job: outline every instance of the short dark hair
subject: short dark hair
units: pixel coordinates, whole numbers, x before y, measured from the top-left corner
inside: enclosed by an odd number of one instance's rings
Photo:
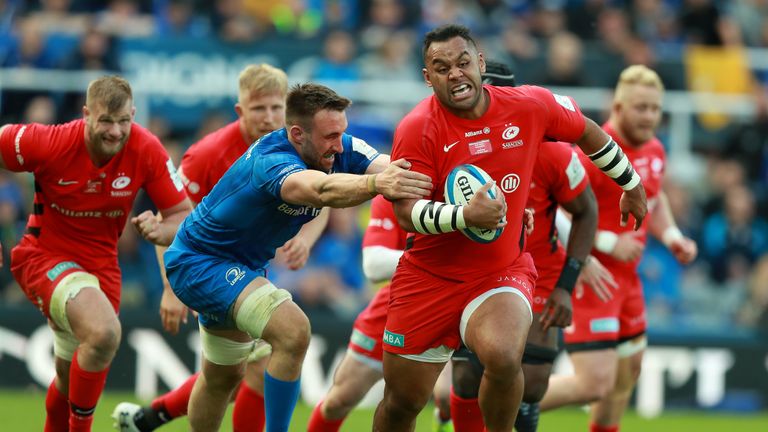
[[[351,101],[348,99],[339,95],[334,91],[328,87],[322,85],[311,83],[295,84],[290,90],[287,96],[286,105],[286,123],[290,125],[299,125],[308,129],[312,119],[316,113],[322,110],[343,111],[351,105]]]
[[[477,44],[470,34],[470,30],[465,26],[454,24],[447,24],[432,30],[424,36],[424,40],[422,54],[425,62],[427,51],[433,42],[443,42],[451,39],[455,37],[461,37],[469,43],[477,50]]]

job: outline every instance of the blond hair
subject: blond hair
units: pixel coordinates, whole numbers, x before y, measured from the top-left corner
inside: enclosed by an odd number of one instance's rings
[[[115,112],[123,108],[127,100],[132,100],[132,91],[129,82],[122,77],[115,75],[111,76],[104,76],[90,82],[86,94],[86,106],[92,109],[97,104],[101,105],[106,108],[109,113]]]
[[[635,85],[639,85],[653,87],[657,89],[662,93],[664,92],[664,86],[658,74],[651,69],[643,65],[633,65],[624,69],[620,75],[618,82],[615,89],[614,97],[614,101],[621,101],[625,99],[626,90],[628,86]]]
[[[285,97],[288,91],[288,81],[286,73],[282,70],[267,64],[260,64],[256,65],[250,65],[241,71],[239,78],[239,91],[241,96],[244,93],[255,93],[264,95],[277,93]]]

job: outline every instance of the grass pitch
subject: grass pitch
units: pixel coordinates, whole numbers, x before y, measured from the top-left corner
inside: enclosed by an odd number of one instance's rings
[[[656,419],[643,419],[630,412],[624,419],[621,432],[685,432],[689,431],[704,432],[734,431],[745,432],[768,432],[768,411],[756,415],[697,412],[682,412],[672,411]],[[0,391],[0,430],[11,432],[42,431],[44,422],[44,404],[45,394],[41,391],[6,391]],[[577,409],[566,409],[544,414],[541,419],[539,432],[576,432],[587,431],[588,416],[584,411]],[[121,401],[130,401],[137,402],[131,394],[107,393],[102,398],[97,408],[93,431],[113,431],[110,415],[114,407]],[[347,432],[370,431],[373,415],[373,409],[357,409],[345,422],[342,431]],[[296,410],[290,431],[304,431],[312,408],[300,402]],[[431,432],[432,407],[428,406],[419,417],[416,432]],[[187,424],[182,418],[177,420],[157,430],[164,432],[179,432],[187,430]],[[232,432],[229,412],[220,431]]]

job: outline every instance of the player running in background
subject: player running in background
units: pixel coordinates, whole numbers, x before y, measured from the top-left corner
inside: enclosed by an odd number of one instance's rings
[[[620,421],[640,372],[643,353],[647,345],[645,312],[642,289],[637,269],[648,233],[662,241],[681,264],[690,263],[697,255],[696,243],[683,236],[676,226],[662,187],[666,156],[662,144],[654,135],[661,118],[663,85],[656,72],[644,66],[634,64],[623,71],[617,84],[609,120],[603,127],[614,139],[602,153],[589,156],[581,155],[598,200],[599,218],[594,254],[613,274],[619,288],[607,304],[589,290],[585,290],[583,297],[574,299],[574,324],[566,330],[564,338],[574,369],[574,375],[566,376],[552,375],[547,393],[541,403],[542,411],[565,405],[592,403],[590,430],[594,432],[618,431]],[[621,190],[601,176],[588,161],[613,160],[624,155],[631,160],[641,176],[649,198],[650,217],[637,233],[617,223],[618,216],[615,209]]]
[[[533,293],[533,309],[534,317],[529,333],[522,361],[525,383],[521,406],[515,424],[517,432],[536,431],[538,423],[538,403],[544,395],[554,360],[558,352],[559,333],[556,328],[570,325],[572,312],[571,295],[591,247],[597,224],[597,205],[584,169],[576,153],[567,143],[544,142],[539,149],[527,204],[534,214],[534,229],[527,241],[526,251],[532,255],[538,276]],[[455,383],[452,398],[452,414],[456,431],[482,431],[484,426],[477,402],[478,385],[484,369],[473,353],[463,347],[453,355]],[[515,86],[510,68],[503,64],[487,60],[484,83],[500,86]],[[573,215],[573,228],[567,250],[559,240],[554,220],[560,204]],[[597,267],[586,274],[607,300],[612,294],[608,288],[613,283],[610,276],[596,260],[592,259],[589,265]]]
[[[47,392],[45,432],[90,431],[96,405],[104,387],[110,364],[120,344],[121,329],[117,314],[121,290],[121,275],[117,259],[117,243],[138,191],[144,188],[162,215],[162,221],[148,210],[131,220],[144,238],[156,244],[169,245],[178,225],[192,208],[171,160],[159,140],[147,130],[133,122],[135,111],[130,84],[118,76],[105,76],[92,81],[88,86],[82,119],[59,125],[21,124],[3,126],[0,130],[0,166],[9,170],[33,172],[35,181],[34,208],[27,225],[27,232],[11,253],[11,271],[28,298],[46,317],[54,333],[54,356],[56,376]]]
[[[417,232],[412,247],[404,253],[392,282],[384,345],[385,393],[374,417],[374,431],[411,431],[416,417],[428,400],[438,374],[461,341],[477,355],[484,367],[478,402],[488,431],[511,431],[522,395],[523,379],[520,365],[531,320],[531,291],[537,275],[530,256],[524,252],[523,215],[537,152],[544,137],[577,143],[587,154],[599,153],[610,139],[594,122],[585,118],[571,98],[554,94],[541,87],[497,87],[480,84],[486,63],[466,28],[450,24],[427,33],[424,43],[424,78],[435,94],[421,102],[403,119],[396,130],[393,153],[412,162],[412,170],[430,175],[437,186],[427,199],[404,199],[393,202],[399,223],[407,230]],[[442,202],[444,179],[455,166],[465,163],[477,165],[495,178],[504,193],[492,200],[486,192],[492,186],[490,182],[480,189],[466,207]],[[644,191],[637,175],[625,159],[621,160],[620,170],[605,169],[626,191],[621,203],[623,223],[631,213],[641,222],[646,212]],[[454,231],[471,225],[493,230],[503,226],[502,217],[508,222],[502,235],[492,243],[479,244]],[[483,207],[497,212],[480,219],[475,211]]]
[[[297,234],[303,225],[318,216],[323,207],[348,207],[357,205],[380,193],[391,199],[423,196],[432,186],[429,177],[408,170],[410,164],[403,159],[389,164],[389,157],[381,154],[361,140],[344,133],[347,123],[345,111],[351,102],[324,86],[305,84],[292,87],[286,102],[286,127],[264,136],[241,156],[182,224],[173,243],[164,254],[166,273],[174,293],[187,306],[199,313],[203,356],[202,371],[193,388],[188,415],[193,431],[217,431],[231,395],[242,378],[244,364],[253,347],[255,339],[262,338],[273,347],[264,378],[266,431],[287,431],[298,396],[300,372],[310,335],[308,319],[285,290],[277,288],[265,278],[267,265],[278,247]]]
[[[179,174],[192,201],[197,204],[206,196],[231,165],[259,138],[285,125],[285,100],[288,90],[287,75],[281,70],[266,64],[246,66],[240,73],[238,99],[234,109],[239,119],[205,136],[186,151],[182,160]],[[119,403],[113,413],[117,429],[124,432],[149,432],[174,419],[187,414],[188,401],[199,371],[174,390],[160,396],[149,405],[144,407],[128,402]],[[255,347],[249,358],[243,382],[236,393],[232,420],[234,431],[262,431],[264,424],[263,375],[270,349],[269,345],[261,341]],[[328,211],[324,210],[321,215],[303,227],[299,234],[279,249],[291,269],[298,269],[305,264],[311,247],[320,235],[327,221]],[[164,329],[172,334],[176,334],[181,323],[187,323],[188,309],[175,296],[165,276],[161,255],[165,248],[158,248],[164,287],[160,308],[160,314]]]

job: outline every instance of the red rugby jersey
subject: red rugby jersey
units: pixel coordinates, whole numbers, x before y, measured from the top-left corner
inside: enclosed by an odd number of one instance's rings
[[[528,239],[526,250],[532,255],[539,277],[537,284],[555,278],[551,283],[555,283],[560,274],[566,254],[565,249],[558,240],[555,225],[555,215],[559,204],[571,201],[584,191],[589,183],[589,179],[576,151],[569,144],[560,142],[544,142],[540,147],[531,183],[527,207],[534,211],[534,231]]]
[[[179,172],[189,196],[193,202],[198,203],[211,191],[213,187],[234,162],[247,150],[251,143],[246,142],[240,129],[239,119],[207,135],[191,146],[184,154]]]
[[[666,154],[662,144],[656,137],[637,147],[631,146],[623,142],[611,124],[605,123],[602,128],[618,143],[640,177],[647,196],[649,211],[654,207],[658,195],[661,190],[666,161]],[[620,215],[619,202],[623,189],[594,165],[588,157],[579,151],[582,162],[588,173],[592,187],[598,202],[599,217],[598,230],[604,230],[619,233],[632,231],[634,226],[634,218],[630,216],[629,221],[625,227],[620,227]],[[639,260],[628,263],[623,263],[593,249],[593,253],[604,265],[635,271]],[[640,230],[640,241],[647,241],[647,221],[650,215],[645,218]]]
[[[512,264],[523,250],[522,220],[533,169],[541,142],[548,138],[569,142],[577,141],[583,133],[585,122],[580,110],[571,98],[554,94],[545,88],[531,86],[511,87],[498,87],[485,85],[484,89],[490,97],[489,109],[479,119],[469,120],[457,117],[444,108],[433,95],[420,102],[399,124],[395,133],[392,160],[404,158],[413,164],[411,169],[430,176],[435,186],[430,199],[444,201],[444,181],[454,166],[467,163],[477,165],[488,173],[503,191],[508,205],[507,225],[503,233],[496,241],[486,244],[474,242],[458,232],[435,235],[416,234],[413,247],[405,252],[404,257],[415,265],[437,275],[460,281],[472,280]]]
[[[34,208],[27,225],[27,232],[38,239],[33,241],[28,234],[21,242],[36,243],[40,249],[73,257],[86,268],[117,265],[117,241],[125,225],[139,189],[144,188],[159,209],[167,209],[180,203],[186,197],[182,184],[166,151],[158,139],[144,128],[134,123],[124,148],[105,165],[99,168],[92,163],[84,142],[85,122],[80,119],[60,125],[20,124],[8,125],[0,137],[0,149],[6,168],[12,171],[26,171],[34,173],[35,187]]]

